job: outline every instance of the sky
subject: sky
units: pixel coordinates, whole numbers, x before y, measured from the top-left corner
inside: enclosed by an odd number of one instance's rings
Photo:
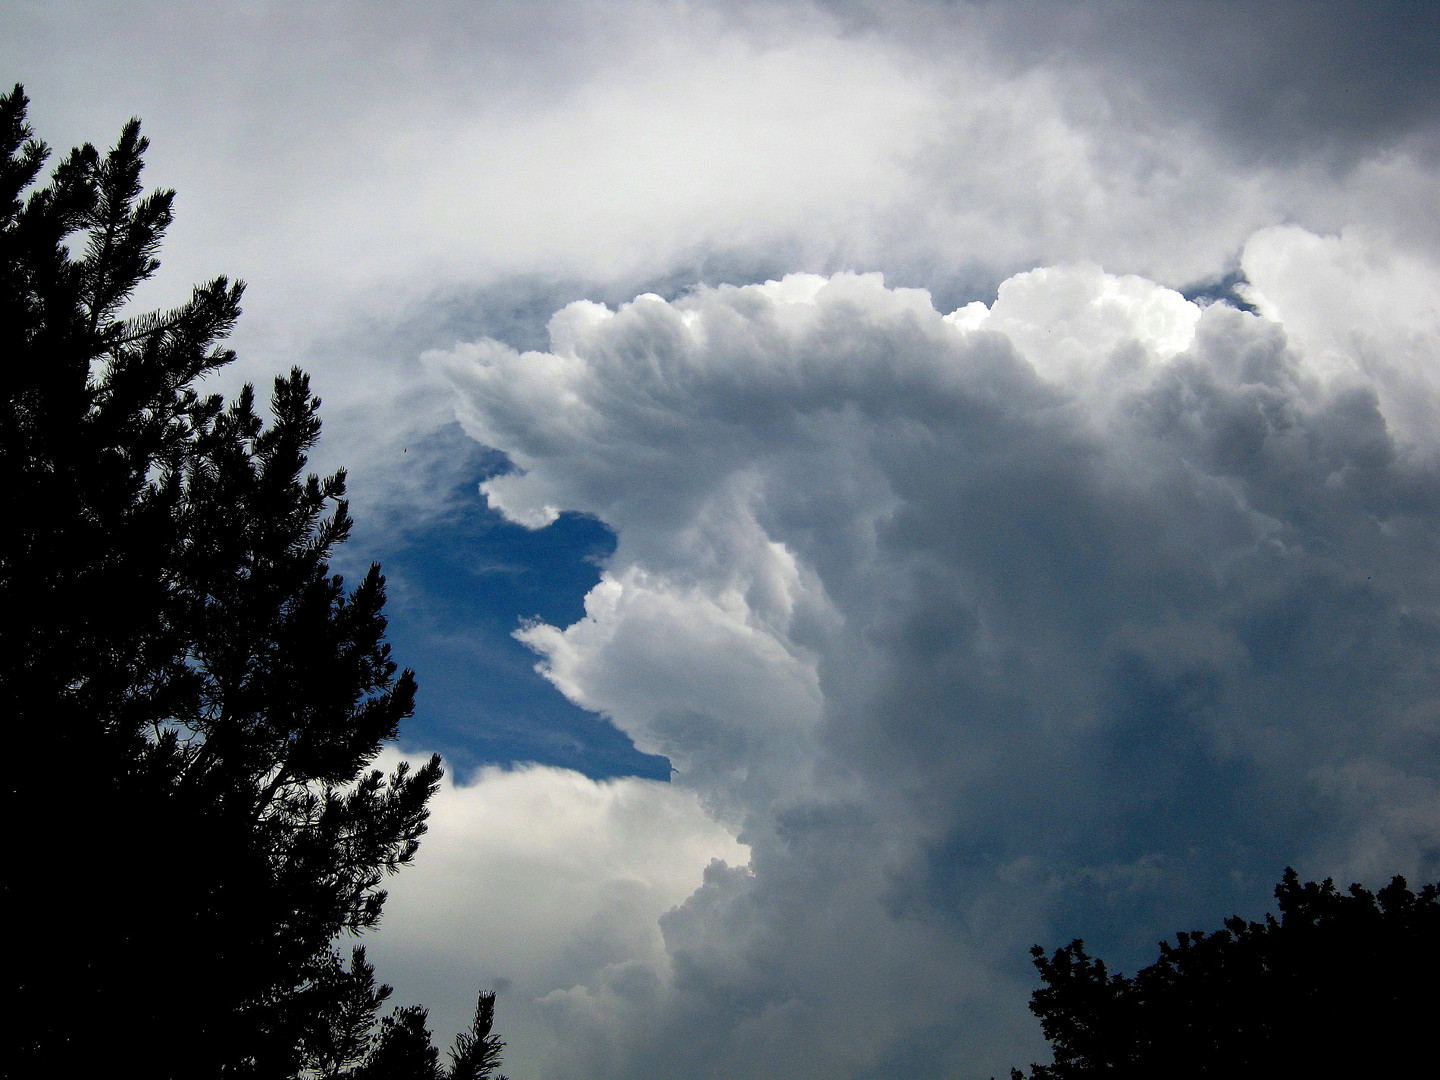
[[[418,712],[386,759],[440,750],[450,766],[416,864],[396,877],[369,955],[400,1001],[424,1001],[442,1040],[462,1026],[478,989],[497,989],[507,1073],[517,1079],[983,1078],[1048,1057],[1026,1002],[1036,982],[1027,949],[1082,938],[1117,971],[1143,966],[1168,934],[1264,913],[1283,867],[1345,883],[1440,879],[1440,7],[1425,2],[678,2],[193,4],[12,1],[0,9],[0,74],[27,87],[32,125],[54,147],[110,143],[133,114],[151,139],[147,181],[179,192],[161,271],[136,303],[160,307],[220,272],[250,283],[221,391],[301,365],[325,403],[317,469],[348,468],[357,533],[335,562],[348,575],[379,559],[389,578],[390,641],[422,686]]]

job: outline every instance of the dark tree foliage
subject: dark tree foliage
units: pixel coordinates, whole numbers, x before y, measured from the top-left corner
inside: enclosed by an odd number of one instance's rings
[[[218,345],[238,318],[242,286],[217,277],[175,310],[127,315],[127,300],[157,268],[156,253],[171,216],[172,192],[141,193],[144,140],[132,120],[109,153],[77,148],[37,187],[48,153],[26,124],[26,99],[18,86],[0,105],[0,360],[4,366],[0,433],[0,697],[13,757],[4,793],[12,854],[2,891],[9,930],[6,1075],[89,1075],[132,1062],[148,1076],[490,1076],[499,1058],[490,994],[442,1073],[419,1008],[377,1019],[388,993],[357,949],[346,966],[333,944],[338,934],[371,928],[381,914],[383,877],[413,858],[441,772],[439,759],[386,776],[369,765],[412,710],[416,683],[389,658],[378,565],[350,592],[327,562],[350,529],[342,473],[322,479],[303,472],[321,425],[306,377],[297,370],[276,380],[267,423],[247,386],[230,405],[196,385],[234,357]]]
[[[1411,1075],[1415,1063],[1434,1060],[1433,1026],[1440,1002],[1436,971],[1440,958],[1440,886],[1431,883],[1412,893],[1400,876],[1374,894],[1355,884],[1344,894],[1330,881],[1302,884],[1289,868],[1275,891],[1280,914],[1255,923],[1231,916],[1217,932],[1179,932],[1175,944],[1161,942],[1159,960],[1130,977],[1109,973],[1101,960],[1088,956],[1080,939],[1048,956],[1038,945],[1032,951],[1044,986],[1032,995],[1031,1006],[1053,1048],[1054,1064],[1031,1066],[1034,1080],[1080,1077],[1268,1077],[1348,1075]]]

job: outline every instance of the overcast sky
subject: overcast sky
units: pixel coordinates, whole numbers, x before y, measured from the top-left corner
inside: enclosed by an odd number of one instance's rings
[[[167,304],[218,272],[250,282],[225,391],[301,364],[325,401],[320,468],[349,465],[359,529],[342,567],[387,566],[396,656],[417,671],[423,699],[402,751],[442,750],[452,766],[416,866],[398,877],[370,954],[401,1000],[426,1002],[442,1039],[461,1025],[478,988],[495,988],[515,1080],[984,1079],[1046,1056],[1026,1003],[1034,982],[1027,947],[1082,938],[1116,968],[1133,972],[1171,932],[1262,913],[1284,866],[1345,883],[1440,878],[1440,7],[1428,2],[641,2],[318,4],[47,3],[0,9],[3,80],[25,84],[37,133],[58,148],[109,143],[133,114],[152,140],[147,180],[177,189],[177,220],[144,303]]]

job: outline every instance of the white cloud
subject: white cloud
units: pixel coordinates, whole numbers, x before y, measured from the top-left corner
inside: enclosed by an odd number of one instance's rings
[[[382,977],[396,987],[395,1003],[426,1003],[437,1038],[445,1041],[466,1024],[478,989],[500,989],[499,1030],[508,1043],[507,1069],[518,1075],[537,1075],[555,1039],[536,1000],[587,983],[669,984],[671,976],[658,919],[699,887],[705,867],[714,860],[744,867],[749,852],[702,812],[693,793],[667,784],[630,778],[598,782],[566,770],[534,766],[507,771],[488,767],[462,784],[447,776],[431,805],[431,825],[415,865],[385,884],[390,893],[381,927],[364,942]],[[391,752],[380,765],[389,768],[396,757]]]
[[[1374,388],[1389,426],[1409,444],[1435,450],[1440,421],[1434,410],[1440,395],[1440,267],[1434,257],[1425,257],[1367,229],[1350,229],[1336,235],[1318,236],[1292,225],[1263,229],[1247,242],[1242,260],[1251,299],[1263,313],[1283,323],[1291,340],[1305,352],[1308,365],[1332,380],[1348,380]]]
[[[676,779],[752,847],[749,871],[712,871],[700,892],[661,920],[674,977],[636,997],[599,978],[544,999],[562,1044],[588,1048],[557,1075],[849,1075],[904,1066],[924,1075],[1003,1067],[1037,1052],[1024,1014],[1025,945],[1111,926],[1115,948],[1146,950],[1177,921],[1259,904],[1286,862],[1312,873],[1435,872],[1434,755],[1416,751],[1437,733],[1431,654],[1440,631],[1440,593],[1433,574],[1440,496],[1428,416],[1440,396],[1428,375],[1437,338],[1428,263],[1294,230],[1257,233],[1244,255],[1266,318],[1191,302],[1155,283],[1079,264],[1031,271],[1004,282],[994,303],[942,316],[922,291],[888,289],[878,275],[797,276],[764,285],[702,289],[671,303],[649,295],[614,310],[583,302],[555,315],[552,352],[522,353],[488,340],[427,357],[459,390],[459,419],[474,438],[507,451],[518,470],[485,486],[493,506],[534,525],[558,508],[594,513],[618,532],[618,547],[578,624],[522,631],[558,688],[682,765]]]

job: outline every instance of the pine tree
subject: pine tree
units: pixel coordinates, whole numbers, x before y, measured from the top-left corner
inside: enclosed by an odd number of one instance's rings
[[[159,245],[172,216],[172,192],[141,193],[145,140],[132,120],[107,155],[82,145],[36,187],[49,153],[26,125],[26,98],[19,86],[0,102],[0,355],[5,366],[0,441],[0,691],[14,756],[4,797],[16,854],[4,885],[5,912],[15,943],[6,966],[12,992],[7,1076],[86,1072],[135,1061],[151,1076],[376,1076],[385,1073],[440,1077],[421,1009],[402,1010],[376,1024],[387,994],[358,950],[345,966],[334,939],[375,925],[384,899],[381,880],[413,858],[441,772],[439,759],[385,776],[370,765],[413,708],[415,678],[395,665],[384,639],[384,580],[377,565],[349,592],[327,563],[350,529],[343,472],[323,479],[303,471],[320,429],[318,403],[299,369],[276,379],[266,423],[248,386],[228,405],[196,384],[234,358],[220,343],[237,320],[243,285],[216,277],[175,310],[127,315],[133,291],[156,271]],[[475,1028],[452,1051],[454,1078],[490,1076],[498,1060],[491,995],[482,995]]]

